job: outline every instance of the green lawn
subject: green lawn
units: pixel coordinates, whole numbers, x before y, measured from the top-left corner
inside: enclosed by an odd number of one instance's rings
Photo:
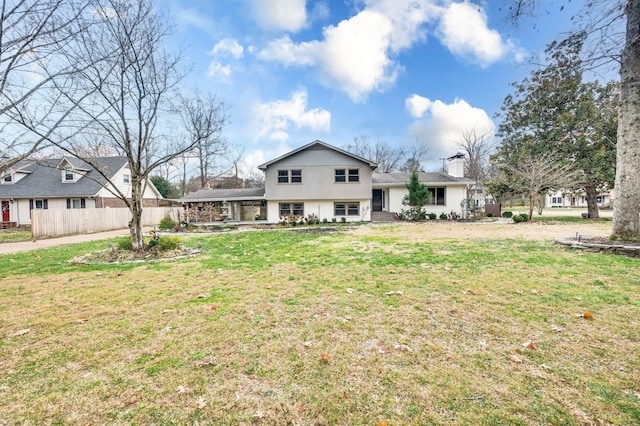
[[[5,230],[0,230],[0,243],[9,242],[26,241],[31,239],[32,237],[31,231],[18,230],[14,229],[9,229]]]
[[[187,245],[202,244],[204,255],[183,261],[142,265],[87,266],[68,263],[72,257],[107,247],[104,241],[0,257],[0,418],[10,424],[347,424],[351,425],[470,424],[608,424],[625,425],[640,424],[640,356],[640,259],[612,255],[576,252],[548,243],[516,238],[429,238],[430,228],[449,224],[414,226],[409,239],[395,226],[375,228],[363,233],[343,229],[337,232],[262,231],[191,237]]]

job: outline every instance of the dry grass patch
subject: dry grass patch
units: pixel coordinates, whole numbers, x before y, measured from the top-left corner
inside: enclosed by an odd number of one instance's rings
[[[490,237],[433,239],[426,236],[442,231],[425,227],[414,227],[411,240],[403,234],[408,227],[369,228],[326,235],[308,235],[273,231],[198,238],[205,252],[201,257],[174,263],[116,268],[70,265],[60,273],[8,275],[0,283],[0,400],[0,417],[11,423],[302,424],[435,424],[635,424],[640,422],[640,390],[637,378],[640,362],[634,354],[640,341],[640,275],[636,259],[568,251],[544,242]],[[592,321],[580,316],[588,311],[594,315]]]

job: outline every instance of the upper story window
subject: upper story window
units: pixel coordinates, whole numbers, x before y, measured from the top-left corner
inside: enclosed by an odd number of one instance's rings
[[[130,175],[128,174],[124,174],[123,177],[123,183],[125,184],[129,184],[130,182]]]
[[[70,168],[66,168],[64,171],[64,181],[67,182],[73,182],[74,180],[74,173]]]
[[[334,182],[339,183],[355,183],[359,182],[359,169],[335,169],[335,175]]]
[[[3,177],[2,182],[3,183],[12,183],[13,179],[13,176],[11,174],[7,174]]]
[[[277,180],[279,184],[298,183],[302,183],[302,169],[291,169],[289,170],[278,170],[278,176]]]

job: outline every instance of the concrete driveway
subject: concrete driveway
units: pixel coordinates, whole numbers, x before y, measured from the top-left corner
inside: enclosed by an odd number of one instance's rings
[[[63,245],[80,243],[90,241],[107,239],[130,235],[128,229],[110,231],[88,234],[84,234],[69,236],[37,240],[31,240],[24,242],[18,242],[0,243],[0,255],[22,252]]]

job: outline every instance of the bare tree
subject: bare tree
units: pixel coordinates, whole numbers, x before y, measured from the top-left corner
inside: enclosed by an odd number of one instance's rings
[[[198,165],[200,180],[200,188],[204,187],[210,177],[216,173],[216,158],[225,155],[228,151],[228,142],[221,136],[228,119],[227,110],[224,102],[213,95],[204,96],[198,95],[182,98],[181,116],[189,138],[189,144],[194,147],[192,154],[198,161]]]
[[[498,181],[503,181],[504,185],[510,188],[516,193],[522,193],[529,197],[529,219],[532,220],[534,205],[537,203],[540,209],[542,206],[542,197],[551,190],[570,187],[580,183],[582,179],[582,173],[576,170],[572,164],[558,161],[553,153],[547,153],[537,156],[531,156],[523,159],[516,167],[508,164],[502,164],[498,166],[509,173],[500,175],[495,179]]]
[[[78,113],[76,119],[88,125],[82,132],[85,141],[101,134],[116,151],[126,156],[130,173],[130,193],[123,192],[116,183],[108,180],[113,194],[124,202],[133,215],[129,225],[133,250],[141,250],[144,245],[142,226],[143,196],[152,171],[161,165],[195,148],[197,140],[187,140],[182,143],[177,138],[171,141],[171,149],[161,149],[169,143],[163,136],[159,124],[171,125],[170,117],[172,93],[184,76],[180,66],[180,54],[169,54],[163,44],[173,29],[154,9],[149,0],[126,1],[120,0],[90,0],[94,9],[93,24],[89,30],[81,32],[74,49],[67,52],[70,63],[76,65],[75,84],[91,96],[83,98],[68,96],[69,101],[77,107]],[[60,147],[73,155],[77,155],[90,164],[105,178],[109,177],[93,158],[82,157],[76,148],[82,143],[82,138],[78,138]]]
[[[88,5],[86,0],[20,0],[16,1],[2,0],[0,4],[0,173],[40,150],[52,138],[61,138],[56,132],[63,126],[74,107],[61,101],[62,95],[52,90],[54,83],[63,84],[75,70],[59,60],[64,48],[83,28],[77,24],[84,21],[79,18]]]
[[[367,136],[357,135],[353,139],[353,143],[344,147],[345,150],[366,159],[374,162],[378,164],[376,172],[381,173],[387,173],[398,169],[403,157],[403,153],[401,149],[395,148],[384,141],[378,136],[375,143],[370,142]]]
[[[422,164],[427,158],[429,148],[425,141],[420,139],[416,136],[414,140],[408,144],[407,150],[404,154],[405,160],[399,170],[405,172],[419,172],[423,171]]]
[[[474,128],[471,129],[463,131],[461,137],[461,141],[458,142],[458,148],[465,154],[464,177],[474,180],[475,184],[473,188],[468,188],[468,192],[467,197],[471,199],[472,193],[477,195],[477,191],[488,177],[489,173],[489,155],[492,148],[490,138],[491,130],[478,131]]]

